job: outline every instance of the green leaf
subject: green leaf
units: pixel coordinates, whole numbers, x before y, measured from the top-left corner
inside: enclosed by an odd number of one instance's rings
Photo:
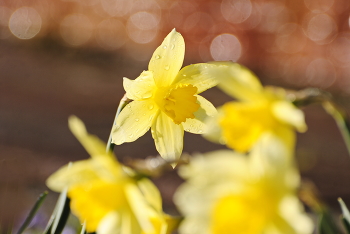
[[[21,226],[17,232],[17,234],[22,234],[23,232],[28,226],[31,222],[35,215],[45,199],[48,193],[49,192],[45,191],[39,196],[36,202],[30,211],[24,222]]]
[[[350,234],[350,213],[346,205],[341,198],[338,198],[338,201],[340,205],[342,212],[342,216],[341,218],[345,228],[347,232],[347,234]]]
[[[334,103],[328,102],[324,102],[323,105],[324,109],[333,117],[336,122],[344,140],[346,146],[349,154],[350,154],[350,124],[346,117],[345,111],[343,110],[338,106],[337,107]]]
[[[43,234],[61,234],[68,219],[70,213],[70,209],[69,205],[70,201],[68,197],[67,196],[67,189],[65,189],[60,195],[57,202],[53,212]]]
[[[86,230],[86,223],[84,222],[81,229],[80,234],[86,234],[87,233]]]
[[[319,234],[339,234],[341,233],[335,223],[334,220],[328,210],[324,210],[320,213],[318,225],[319,229]]]

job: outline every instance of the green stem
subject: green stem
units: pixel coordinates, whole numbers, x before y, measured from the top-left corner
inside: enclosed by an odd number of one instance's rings
[[[343,138],[349,154],[350,156],[350,126],[348,121],[347,121],[345,112],[340,109],[340,108],[335,106],[333,103],[329,102],[325,102],[323,105],[324,109],[334,118]]]
[[[112,142],[112,135],[113,127],[116,123],[116,120],[118,116],[122,110],[127,104],[131,102],[131,100],[127,98],[126,93],[121,100],[118,107],[113,123],[110,133],[106,148],[106,152],[113,151],[114,147],[114,144]]]
[[[17,233],[17,234],[21,234],[28,226],[31,222],[35,215],[45,199],[48,193],[47,191],[46,191],[41,194],[40,195],[30,212],[26,218],[24,222],[19,229]]]

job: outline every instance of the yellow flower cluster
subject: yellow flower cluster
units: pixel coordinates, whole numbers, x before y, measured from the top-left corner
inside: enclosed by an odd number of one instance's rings
[[[96,232],[100,234],[112,234],[116,233],[135,234],[165,234],[169,232],[168,225],[169,217],[163,213],[161,197],[158,190],[151,181],[145,178],[138,180],[133,178],[134,172],[129,168],[124,167],[117,161],[111,153],[106,153],[105,144],[96,137],[87,133],[84,125],[80,120],[73,116],[69,120],[70,129],[85,148],[92,158],[72,163],[65,166],[60,169],[48,178],[47,183],[48,187],[55,191],[60,192],[67,188],[68,190],[68,196],[71,200],[71,209],[75,215],[79,218],[82,223],[86,223],[86,228],[87,232]]]
[[[218,70],[219,87],[229,95],[238,100],[226,103],[218,110],[219,114],[210,122],[210,128],[206,135],[207,139],[224,144],[233,149],[240,152],[248,152],[252,147],[263,134],[269,132],[279,136],[290,150],[294,147],[295,135],[295,128],[303,133],[306,129],[303,112],[295,107],[286,97],[285,91],[280,88],[263,88],[257,77],[250,71],[244,67],[238,64],[229,62],[224,63],[220,62],[222,69]]]
[[[275,149],[281,147],[281,142],[271,134],[265,134],[256,144],[248,156],[228,150],[217,151],[194,157],[189,165],[181,167],[180,174],[187,181],[178,190],[175,196],[175,202],[185,218],[180,227],[180,234],[227,234],[231,233],[242,234],[259,234],[263,233],[272,234],[303,234],[312,233],[313,225],[310,218],[303,212],[303,208],[296,195],[296,190],[299,184],[298,174],[291,160],[285,155],[280,155],[280,151]]]
[[[298,172],[294,164],[295,130],[306,131],[303,112],[297,108],[288,100],[284,90],[275,88],[264,88],[255,75],[246,68],[233,62],[214,62],[189,65],[181,69],[184,57],[185,46],[183,37],[174,28],[155,51],[150,61],[147,71],[143,71],[134,81],[124,77],[123,83],[127,98],[131,100],[118,115],[112,130],[112,142],[117,145],[135,141],[150,129],[158,152],[165,159],[175,166],[182,153],[184,131],[196,134],[203,134],[207,139],[227,145],[231,150],[217,151],[193,157],[188,164],[179,168],[180,175],[186,180],[176,193],[174,199],[184,218],[179,228],[179,234],[305,234],[312,233],[313,225],[310,219],[305,213],[297,197],[296,192],[300,182]],[[98,138],[87,133],[84,124],[73,116],[68,122],[71,130],[91,156],[91,159],[75,162],[61,168],[47,180],[47,186],[58,193],[68,188],[68,195],[71,200],[71,209],[86,226],[87,231],[102,234],[170,234],[175,220],[163,212],[160,193],[150,180],[146,178],[138,179],[137,172],[120,164],[111,152],[106,153],[105,146]],[[216,85],[236,100],[225,104],[216,111],[215,106],[198,94]]]

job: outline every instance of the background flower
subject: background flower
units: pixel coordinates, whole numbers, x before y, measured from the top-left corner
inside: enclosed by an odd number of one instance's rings
[[[295,129],[304,132],[306,129],[303,112],[294,106],[287,98],[283,89],[279,88],[263,88],[257,77],[250,71],[246,68],[238,64],[230,62],[220,62],[222,69],[218,70],[217,73],[219,82],[218,87],[232,97],[239,100],[225,103],[219,110],[219,114],[213,119],[209,121],[209,129],[205,135],[208,139],[225,144],[231,148],[241,152],[248,152],[264,132],[271,132],[284,139],[287,146],[292,150],[295,145]],[[213,63],[218,65],[218,62]]]
[[[271,134],[265,134],[259,141],[250,154],[246,156],[227,150],[216,151],[194,157],[188,165],[181,167],[179,173],[186,181],[177,191],[174,198],[176,204],[185,217],[179,229],[181,234],[220,234],[224,233],[250,234],[271,233],[275,234],[296,233],[312,233],[312,222],[303,211],[302,205],[296,196],[296,190],[299,184],[299,177],[291,157],[275,157],[280,151],[274,149],[282,143]]]
[[[164,234],[168,232],[167,217],[162,210],[162,202],[159,192],[152,182],[145,178],[140,180],[136,180],[132,177],[134,173],[131,169],[125,168],[116,161],[112,153],[105,153],[105,144],[94,136],[88,134],[82,122],[75,117],[71,117],[69,123],[71,130],[89,153],[92,159],[78,161],[63,167],[48,178],[47,182],[47,186],[56,192],[62,192],[66,187],[68,190],[68,196],[71,200],[70,206],[74,214],[77,215],[82,223],[86,222],[86,228],[87,232],[96,232],[100,234],[129,233],[136,234]]]

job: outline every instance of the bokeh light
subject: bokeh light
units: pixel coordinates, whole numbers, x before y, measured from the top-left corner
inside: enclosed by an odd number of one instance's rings
[[[103,8],[109,15],[110,16],[116,16],[121,17],[126,15],[129,14],[130,11],[133,5],[133,1],[127,0],[101,0],[101,3]]]
[[[211,43],[210,48],[211,56],[212,56],[214,60],[220,60],[224,61],[226,60],[237,61],[241,56],[242,50],[242,46],[239,40],[236,36],[229,34],[222,34],[216,37],[215,37]]]
[[[123,46],[127,40],[126,31],[126,29],[124,25],[120,20],[112,18],[111,18],[104,20],[98,24],[97,28],[96,39],[100,46],[101,46],[106,49],[117,49]]]
[[[64,0],[60,1],[48,0],[33,0],[28,2],[11,1],[0,3],[0,40],[13,40],[14,36],[23,39],[50,37],[63,42],[62,45],[85,48],[92,47],[113,53],[126,53],[129,57],[138,61],[146,61],[150,54],[142,55],[161,42],[162,38],[174,28],[184,36],[186,43],[186,57],[190,61],[227,60],[238,61],[251,68],[255,68],[265,74],[265,78],[299,87],[314,85],[328,89],[342,87],[339,83],[346,82],[350,60],[350,0],[297,0],[293,1],[281,0],[210,0],[206,1],[192,0],[176,0],[172,1],[150,0]],[[328,68],[326,74],[331,75],[330,79],[314,78],[314,68],[322,63]],[[334,84],[329,82],[335,78]],[[322,82],[313,82],[317,79]]]
[[[318,14],[313,16],[312,17],[311,15],[307,21],[305,31],[306,35],[313,41],[320,43],[325,43],[326,39],[331,38],[335,35],[337,30],[337,26],[335,22],[332,17],[331,17],[327,14]]]
[[[9,28],[14,36],[15,36],[20,39],[30,39],[37,35],[41,29],[42,21],[41,17],[37,11],[33,8],[29,7],[22,7],[18,9],[11,15],[11,16],[9,20]]]
[[[92,25],[88,17],[82,14],[72,14],[67,16],[62,20],[62,21],[60,25],[60,31],[61,35],[64,40],[64,41],[73,46],[78,46],[82,45],[88,41],[92,35],[93,26]]]
[[[141,11],[131,15],[127,23],[127,29],[129,37],[135,42],[141,44],[145,44],[151,42],[156,36],[158,29],[157,27],[158,23],[155,16],[152,14],[148,12]]]
[[[248,19],[252,12],[252,5],[250,0],[223,0],[221,4],[221,11],[224,18],[228,21],[235,24],[244,22],[244,21]]]
[[[307,8],[313,12],[316,13],[322,13],[327,11],[331,8],[334,3],[334,0],[304,0],[304,2]]]
[[[327,59],[323,58],[318,58],[314,60],[308,65],[306,72],[306,77],[308,85],[316,87],[327,88],[332,85],[335,81],[336,77],[336,72],[332,62]]]

